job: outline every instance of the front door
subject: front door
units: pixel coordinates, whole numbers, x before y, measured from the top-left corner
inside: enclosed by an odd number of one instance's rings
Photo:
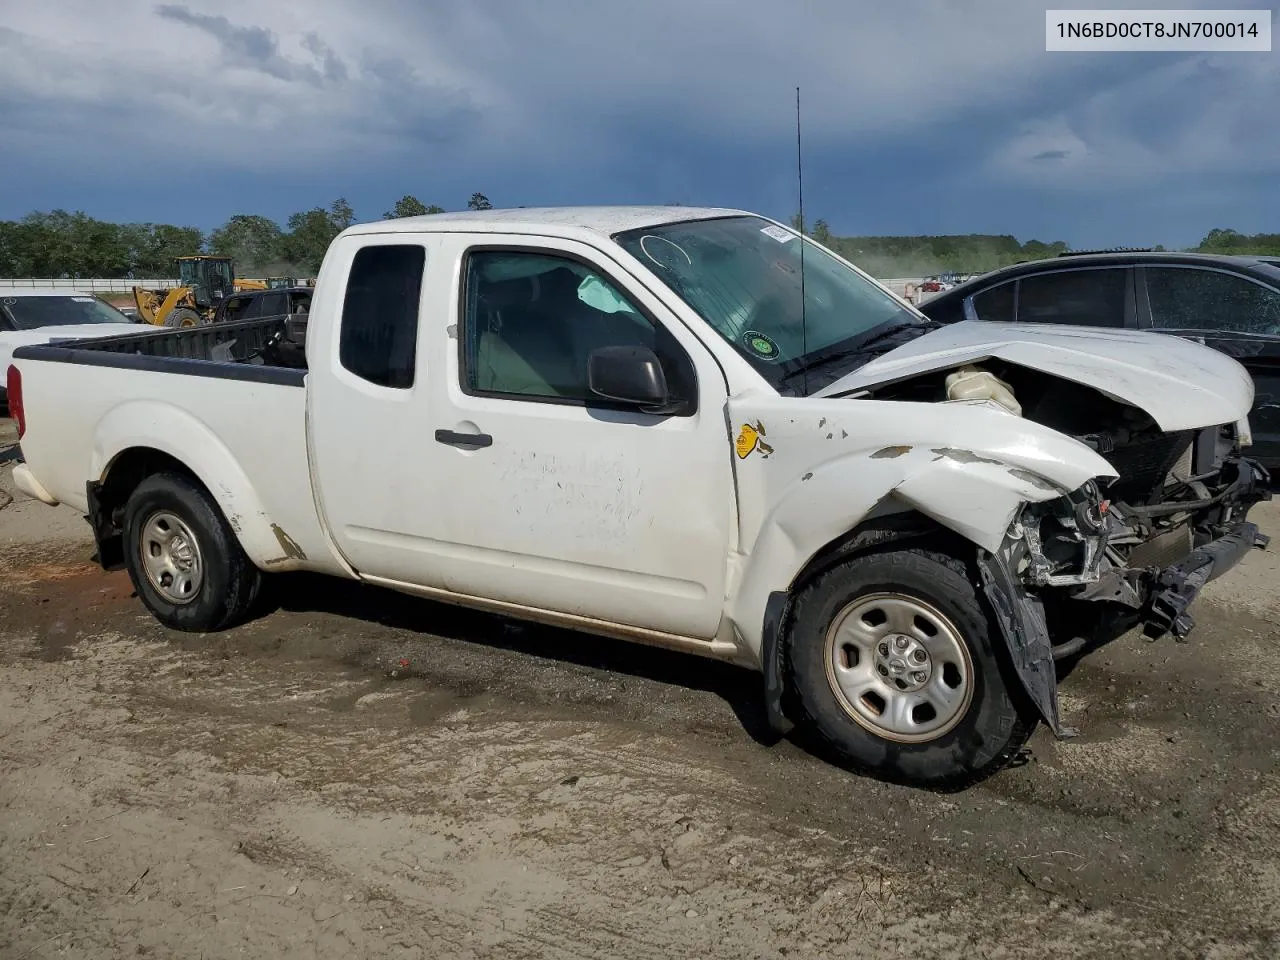
[[[434,317],[428,364],[433,451],[431,485],[438,505],[430,520],[430,545],[446,587],[452,591],[677,634],[708,638],[717,630],[723,607],[726,565],[736,513],[725,414],[726,380],[712,356],[656,298],[594,248],[561,239],[442,236],[426,299],[459,305],[451,315]],[[685,408],[667,416],[611,407],[588,389],[588,356],[594,348],[619,344],[643,344],[659,353],[671,391],[685,401]]]

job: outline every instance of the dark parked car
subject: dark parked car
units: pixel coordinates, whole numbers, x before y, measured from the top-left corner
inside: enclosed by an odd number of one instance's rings
[[[1150,330],[1196,340],[1236,358],[1249,372],[1255,384],[1255,403],[1250,417],[1254,446],[1251,454],[1270,468],[1280,467],[1280,258],[1149,252],[1071,254],[1018,264],[977,277],[926,300],[919,308],[933,320],[948,323],[970,320],[1028,323],[1046,323]]]
[[[258,290],[233,294],[225,298],[218,306],[213,322],[226,322],[280,316],[308,314],[313,290],[307,287],[293,287]]]

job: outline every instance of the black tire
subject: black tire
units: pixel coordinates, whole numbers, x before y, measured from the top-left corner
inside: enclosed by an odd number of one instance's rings
[[[984,779],[1009,764],[1033,731],[1038,717],[1012,671],[998,626],[961,560],[919,548],[859,555],[820,575],[797,594],[789,625],[786,651],[789,686],[798,725],[815,736],[848,768],[889,781],[942,790],[958,790]],[[856,720],[857,710],[837,688],[834,665],[829,679],[828,662],[847,653],[828,653],[827,633],[833,622],[857,600],[875,607],[875,595],[907,598],[908,607],[919,600],[948,623],[968,651],[968,704],[953,708],[953,725],[932,739],[906,743],[874,730],[875,719]],[[881,698],[886,716],[895,691],[887,686],[891,680],[871,678],[871,684],[883,682],[890,699]],[[875,692],[858,705],[864,710],[875,710]],[[882,678],[880,659],[868,664]],[[872,656],[885,648],[877,643]]]
[[[188,327],[206,325],[208,321],[199,312],[187,307],[175,307],[166,315],[163,326],[170,328]]]
[[[187,632],[215,632],[245,621],[253,609],[262,585],[263,575],[249,560],[215,502],[204,489],[187,477],[175,472],[151,475],[139,484],[126,503],[123,534],[125,564],[136,592],[153,615],[165,626]],[[152,582],[144,561],[143,531],[151,521],[167,514],[186,527],[196,542],[200,580],[188,598],[176,602]]]

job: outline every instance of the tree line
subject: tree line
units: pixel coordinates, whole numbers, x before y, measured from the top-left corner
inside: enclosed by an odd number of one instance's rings
[[[314,276],[333,237],[357,220],[351,206],[343,197],[328,205],[290,214],[284,226],[263,215],[237,214],[207,234],[196,227],[151,223],[115,223],[99,220],[84,213],[59,210],[32,213],[15,221],[0,221],[0,278],[40,277],[161,278],[176,277],[175,257],[203,254],[232,257],[239,276]],[[445,210],[406,194],[382,215],[384,219],[441,213]],[[466,205],[468,209],[489,209],[492,205],[483,193],[474,193]]]
[[[351,205],[342,197],[325,206],[290,214],[284,226],[263,215],[236,214],[208,234],[195,227],[152,223],[113,223],[66,211],[35,212],[15,221],[0,221],[0,277],[176,277],[175,257],[205,253],[233,258],[239,276],[314,276],[331,240],[357,219]],[[824,219],[805,225],[797,213],[791,224],[878,277],[928,276],[946,272],[979,273],[1020,261],[1055,256],[1071,249],[1065,242],[1020,241],[1012,235],[835,236]],[[1193,250],[1207,253],[1280,255],[1280,234],[1245,234],[1221,228],[1211,230]],[[381,215],[383,219],[438,214],[446,210],[407,194]],[[467,201],[466,209],[481,210],[493,207],[485,194],[477,192]]]

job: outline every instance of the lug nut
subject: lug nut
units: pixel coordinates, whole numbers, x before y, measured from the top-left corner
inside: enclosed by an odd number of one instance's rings
[[[889,647],[887,643],[881,642],[878,647],[878,651],[881,656],[887,657],[889,654]]]
[[[913,660],[918,663],[923,663],[927,660],[927,655],[925,651],[921,649],[917,649],[912,655]]]
[[[917,671],[912,674],[913,681],[917,683],[924,683],[927,679],[927,674],[922,671]]]
[[[895,640],[895,645],[899,651],[907,649],[909,642],[907,638],[903,636],[898,636]]]

